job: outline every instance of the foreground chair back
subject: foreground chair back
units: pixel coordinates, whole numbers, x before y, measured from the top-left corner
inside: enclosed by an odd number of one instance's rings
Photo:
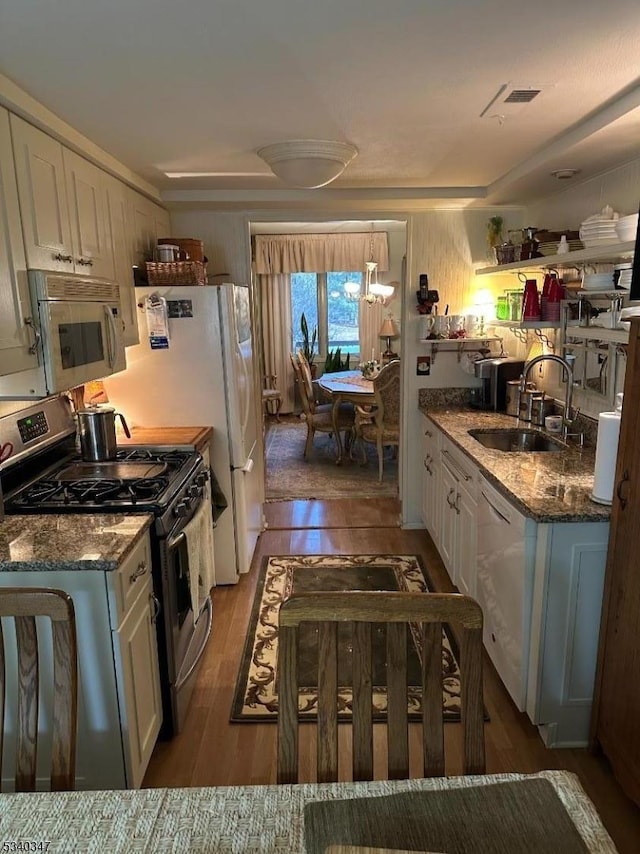
[[[444,622],[457,623],[462,629],[460,662],[461,680],[461,711],[464,746],[464,774],[479,774],[485,771],[482,665],[482,610],[475,600],[459,594],[348,591],[294,594],[281,605],[279,617],[278,686],[278,783],[298,782],[298,695],[297,662],[298,632],[301,622],[318,623],[318,695],[317,782],[337,782],[338,765],[337,666],[337,625],[343,622],[353,622],[353,741],[353,780],[373,780],[373,755],[371,631],[373,624],[387,623],[387,703],[388,779],[409,778],[407,679],[407,624],[418,624],[422,640],[422,723],[424,776],[443,776],[445,771],[442,686],[442,631]]]
[[[19,792],[35,791],[36,779],[40,677],[36,617],[50,617],[53,646],[53,700],[51,770],[51,791],[70,790],[74,788],[77,720],[77,649],[74,608],[71,598],[63,591],[35,588],[0,589],[0,617],[13,618],[15,629],[18,679],[15,789]],[[0,623],[0,768],[2,757],[6,696],[6,654],[2,624]]]

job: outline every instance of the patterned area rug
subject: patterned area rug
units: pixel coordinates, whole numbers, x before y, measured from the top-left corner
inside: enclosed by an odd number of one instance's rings
[[[382,484],[378,480],[378,468],[376,448],[370,445],[365,446],[367,458],[366,466],[361,465],[361,452],[359,447],[354,450],[354,460],[350,460],[347,453],[341,466],[336,466],[336,449],[335,440],[327,434],[316,432],[308,462],[303,459],[307,430],[305,422],[294,416],[283,416],[280,424],[270,418],[266,439],[266,501],[275,501],[301,499],[338,499],[357,495],[362,498],[381,497],[396,497],[398,493],[398,461],[392,457],[390,449],[386,451]]]
[[[278,616],[280,604],[293,592],[325,590],[392,590],[423,592],[433,589],[417,555],[316,555],[312,556],[271,556],[263,559],[232,707],[231,721],[246,722],[276,721],[277,715],[276,669],[278,648]],[[303,627],[299,645],[299,696],[300,720],[315,720],[317,697],[317,639],[314,625]],[[460,720],[460,680],[453,636],[448,628],[443,633],[443,707],[445,720]],[[384,670],[386,635],[384,625],[373,633],[373,684],[374,720],[385,719],[386,695]],[[408,670],[410,719],[419,720],[421,705],[419,632],[410,632]],[[350,633],[346,625],[340,627],[338,635],[339,685],[351,685]],[[339,690],[340,713],[343,719],[351,719],[351,693],[348,687]]]

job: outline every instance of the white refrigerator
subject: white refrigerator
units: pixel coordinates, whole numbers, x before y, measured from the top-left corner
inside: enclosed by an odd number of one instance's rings
[[[127,348],[127,370],[109,378],[106,384],[110,401],[134,426],[212,426],[211,468],[229,505],[219,516],[214,532],[215,584],[236,584],[240,574],[249,570],[257,539],[262,529],[263,466],[258,457],[258,389],[252,339],[250,293],[247,285],[221,284],[204,286],[164,286],[136,288],[140,344]],[[169,307],[169,339],[167,349],[151,349],[144,300],[154,293],[166,299]]]

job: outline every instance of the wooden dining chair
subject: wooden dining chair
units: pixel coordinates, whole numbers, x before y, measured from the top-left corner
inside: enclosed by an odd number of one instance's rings
[[[370,443],[376,446],[378,459],[379,481],[383,480],[384,448],[391,446],[398,447],[400,440],[400,393],[401,377],[400,370],[401,364],[399,360],[394,360],[382,368],[380,372],[373,380],[373,388],[375,399],[373,406],[366,408],[356,406],[354,430],[356,442],[360,443],[362,454],[362,464],[366,463],[365,443]]]
[[[460,662],[461,702],[465,774],[485,773],[484,715],[482,675],[482,610],[476,601],[465,595],[376,591],[295,593],[282,603],[279,611],[278,682],[278,783],[298,782],[298,688],[297,669],[298,635],[301,623],[312,622],[318,627],[317,782],[337,782],[338,763],[337,664],[337,629],[339,623],[352,622],[352,752],[354,780],[373,780],[372,661],[372,625],[386,622],[388,780],[409,778],[408,706],[407,701],[407,629],[409,623],[420,631],[422,652],[422,731],[424,776],[443,776],[445,769],[443,722],[442,651],[443,623],[455,623],[462,627]]]
[[[319,432],[334,434],[335,426],[333,418],[333,404],[316,404],[312,379],[308,363],[299,358],[300,354],[296,355],[290,354],[290,358],[298,386],[307,428],[307,435],[304,453],[304,459],[308,459],[313,443],[314,433]],[[340,404],[337,414],[337,429],[350,435],[354,422],[354,410],[351,404]]]
[[[281,392],[277,386],[277,374],[265,375],[264,382],[264,386],[262,390],[262,399],[266,414],[274,415],[278,423],[280,420],[280,411],[283,401],[283,397]]]
[[[59,590],[32,588],[0,588],[0,617],[13,619],[15,627],[15,649],[17,661],[17,707],[15,781],[15,790],[19,792],[35,791],[36,779],[40,685],[37,617],[48,617],[51,631],[53,654],[53,699],[51,733],[51,761],[50,786],[52,791],[73,790],[75,781],[75,766],[77,719],[77,649],[74,606],[70,596]],[[7,648],[0,621],[0,768],[2,764],[6,703]]]

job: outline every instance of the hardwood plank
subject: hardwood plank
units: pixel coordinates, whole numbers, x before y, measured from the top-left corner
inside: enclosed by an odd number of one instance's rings
[[[419,554],[437,590],[447,593],[454,589],[430,537],[424,530],[401,530],[393,515],[383,525],[363,530],[349,528],[353,514],[367,516],[369,501],[352,501],[349,514],[342,517],[345,528],[310,530],[268,529],[260,536],[250,574],[243,575],[237,585],[214,589],[215,625],[196,687],[197,701],[191,705],[183,733],[170,741],[157,744],[143,784],[148,787],[260,784],[275,783],[277,727],[272,724],[233,724],[229,722],[233,693],[261,559],[268,554],[330,554],[337,553]],[[640,811],[622,792],[605,760],[582,749],[547,749],[526,715],[517,711],[486,654],[483,658],[485,704],[491,720],[485,724],[487,773],[528,772],[555,768],[576,772],[621,854],[637,854],[640,831]],[[447,775],[462,773],[461,724],[447,724],[444,729]],[[315,727],[301,727],[299,754],[300,780],[310,780],[315,775]],[[374,768],[376,780],[384,776],[381,770],[386,764],[386,741],[383,727],[374,723]],[[412,776],[422,776],[421,724],[410,724],[410,748],[415,748],[410,770]],[[267,515],[273,505],[264,505]],[[314,501],[309,504],[320,505],[328,502]]]

